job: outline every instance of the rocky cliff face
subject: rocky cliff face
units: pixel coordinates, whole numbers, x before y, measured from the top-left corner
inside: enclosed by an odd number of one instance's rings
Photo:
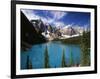
[[[50,24],[46,23],[45,25],[41,19],[36,19],[38,20],[32,20],[30,21],[37,32],[41,32],[39,33],[50,31],[48,32],[53,32],[53,28]]]
[[[84,30],[82,27],[78,27],[74,26],[75,27],[69,26],[71,27],[66,26],[61,28],[55,26],[55,27],[49,24],[50,23],[46,23],[44,24],[42,20],[43,19],[34,19],[30,21],[28,20],[26,16],[25,16],[23,12],[21,12],[21,44],[22,48],[25,47],[31,47],[31,45],[36,44],[42,43],[47,41],[48,40],[59,39],[63,39],[70,38],[78,36],[82,34]]]
[[[45,37],[40,33],[42,32],[39,32],[35,29],[33,25],[21,11],[21,48],[26,50],[30,47],[32,46],[30,45],[42,43],[47,41],[46,40]]]
[[[49,23],[45,23],[45,25],[41,19],[34,19],[36,20],[32,20],[30,21],[37,32],[41,34],[46,38],[44,39],[50,40],[57,39],[61,39],[59,38],[63,39],[68,38],[75,36],[81,35],[83,33],[84,29],[81,27],[75,27],[69,26],[71,27],[66,26],[61,28],[54,26],[56,27],[51,26]]]

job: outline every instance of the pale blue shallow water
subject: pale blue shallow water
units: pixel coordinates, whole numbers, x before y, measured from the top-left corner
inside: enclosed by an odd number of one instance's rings
[[[44,54],[46,46],[47,46],[48,50],[49,58],[49,63],[51,68],[60,67],[61,67],[62,56],[63,48],[65,51],[65,58],[66,64],[69,64],[70,62],[70,50],[71,50],[74,63],[73,61],[74,64],[79,64],[80,62],[80,58],[81,54],[80,56],[81,53],[80,46],[75,44],[74,46],[74,44],[70,44],[66,45],[61,43],[58,41],[53,41],[51,42],[50,42],[42,44],[33,45],[31,49],[27,51],[21,51],[21,69],[26,69],[26,64],[27,58],[29,55],[29,59],[32,63],[33,68],[37,69],[38,68],[43,68],[44,66]]]

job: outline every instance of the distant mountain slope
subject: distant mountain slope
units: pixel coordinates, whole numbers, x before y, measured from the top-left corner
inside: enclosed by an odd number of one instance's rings
[[[62,34],[72,36],[73,35],[82,34],[84,30],[82,27],[72,27],[74,26],[66,27],[66,26],[61,29],[60,30]]]
[[[90,31],[86,29],[86,30],[85,29],[85,28],[79,26],[67,25],[63,27],[59,26],[60,27],[56,26],[55,26],[51,24],[44,22],[43,22],[41,18],[35,19],[33,17],[33,19],[29,21],[23,12],[21,12],[21,43],[22,49],[25,48],[25,49],[31,47],[31,45],[36,44],[42,43],[50,40],[61,39],[65,39],[77,37],[82,35],[84,31],[86,31]]]
[[[42,34],[36,31],[33,25],[27,18],[23,13],[22,11],[21,13],[21,45],[22,49],[26,49],[30,47],[32,46],[30,45],[41,43],[46,42],[46,40]]]
[[[41,32],[39,33],[46,32],[47,32],[48,29],[49,32],[53,32],[53,27],[48,23],[44,24],[42,20],[40,19],[35,19],[30,21],[33,25],[36,31]]]

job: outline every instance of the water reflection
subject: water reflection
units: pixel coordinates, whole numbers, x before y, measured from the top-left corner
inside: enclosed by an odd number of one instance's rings
[[[67,44],[69,45],[65,45],[58,41],[54,41],[50,42],[42,44],[33,45],[33,46],[30,50],[26,51],[21,51],[21,69],[27,69],[26,65],[27,63],[27,57],[28,55],[32,64],[32,68],[36,69],[39,68],[44,68],[45,62],[45,50],[47,46],[48,60],[49,60],[48,62],[51,68],[60,67],[61,67],[62,62],[63,48],[64,50],[65,60],[66,66],[70,66],[70,63],[72,63],[76,65],[80,63],[80,56],[81,50],[79,45],[69,44],[71,45]]]

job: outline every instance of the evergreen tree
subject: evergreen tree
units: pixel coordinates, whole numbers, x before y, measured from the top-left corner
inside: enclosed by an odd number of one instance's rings
[[[89,66],[90,64],[90,49],[89,51],[90,43],[90,33],[83,32],[83,36],[81,38],[81,51],[82,49],[81,56],[81,66]]]
[[[49,61],[48,49],[46,45],[45,51],[45,55],[43,56],[45,56],[44,61],[44,67],[46,68],[50,68]]]
[[[26,63],[27,67],[26,65],[27,69],[32,69],[32,63],[29,59],[29,56],[27,56],[27,62]]]
[[[65,52],[63,48],[62,56],[62,60],[61,67],[66,67],[65,55]]]
[[[74,63],[73,58],[72,50],[70,48],[70,66],[73,66]]]

